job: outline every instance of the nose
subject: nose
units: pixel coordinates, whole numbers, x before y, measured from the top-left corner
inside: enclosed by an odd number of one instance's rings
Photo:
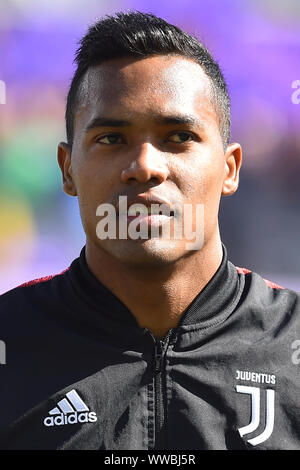
[[[134,159],[130,161],[130,165],[126,168],[122,170],[121,179],[123,183],[129,183],[135,181],[144,184],[150,181],[155,183],[160,184],[167,179],[169,172],[164,157],[161,152],[157,150],[154,146],[149,143],[145,143],[138,148],[138,155]]]

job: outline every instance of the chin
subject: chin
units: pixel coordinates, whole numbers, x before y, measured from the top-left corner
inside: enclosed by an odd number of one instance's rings
[[[120,262],[129,266],[136,267],[165,266],[173,263],[187,255],[187,252],[184,248],[182,241],[166,240],[155,238],[144,240],[140,239],[136,240],[105,240],[101,241],[101,248],[108,254]]]

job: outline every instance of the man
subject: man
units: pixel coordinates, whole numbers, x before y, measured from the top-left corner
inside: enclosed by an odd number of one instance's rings
[[[207,50],[194,38],[153,15],[130,12],[105,18],[91,27],[82,41],[76,57],[78,67],[69,90],[66,110],[67,142],[58,145],[58,161],[62,174],[64,192],[77,198],[87,242],[79,257],[61,274],[29,282],[1,296],[1,338],[6,344],[7,360],[1,369],[1,448],[8,449],[292,449],[300,449],[299,392],[297,361],[293,360],[293,346],[299,337],[299,294],[280,287],[245,269],[237,268],[229,261],[219,233],[218,216],[220,198],[234,193],[238,186],[242,152],[239,144],[230,142],[230,109],[227,89],[220,69]]]

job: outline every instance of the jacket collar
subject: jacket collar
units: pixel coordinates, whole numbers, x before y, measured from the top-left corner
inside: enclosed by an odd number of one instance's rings
[[[149,330],[139,326],[135,318],[128,308],[92,274],[87,264],[85,256],[85,247],[82,248],[79,258],[73,261],[67,274],[70,281],[73,297],[76,296],[75,307],[79,315],[83,317],[81,323],[88,323],[95,329],[100,328],[115,334],[123,336],[126,329],[126,335],[134,336],[143,334]],[[240,289],[238,273],[235,266],[228,261],[226,247],[222,243],[223,251],[222,262],[214,275],[204,288],[195,298],[184,312],[177,328],[178,331],[194,328],[204,328],[220,322],[232,312],[237,302]]]

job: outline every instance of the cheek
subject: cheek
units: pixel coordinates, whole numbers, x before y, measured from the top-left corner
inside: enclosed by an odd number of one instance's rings
[[[99,158],[91,157],[85,153],[83,157],[78,157],[75,162],[74,167],[74,179],[75,179],[78,192],[78,198],[84,201],[97,202],[97,205],[102,202],[106,202],[108,196],[109,196],[113,183],[113,172],[111,166],[100,162]]]
[[[210,152],[205,153],[203,152],[200,159],[199,155],[190,161],[188,165],[184,165],[184,168],[180,168],[181,172],[177,173],[181,175],[181,191],[184,195],[184,199],[185,203],[192,204],[194,208],[196,204],[202,204],[204,207],[204,214],[201,209],[196,217],[196,210],[193,210],[193,229],[194,233],[200,233],[202,224],[205,239],[209,239],[216,229],[218,222],[218,216],[220,200],[223,182],[224,166],[222,154],[216,155],[212,158]]]
[[[213,206],[217,210],[219,205],[222,190],[223,182],[223,178],[224,170],[223,166],[216,165],[207,172],[207,178],[205,178],[204,186],[204,190],[203,197],[205,205],[210,207],[212,210]]]
[[[195,158],[189,159],[188,164],[178,164],[176,170],[177,175],[179,175],[178,185],[180,189],[184,194],[185,200],[189,200],[190,203],[202,203],[211,208],[219,203],[223,184],[224,164],[222,156],[218,156],[212,157],[203,153],[200,157],[198,154]]]
[[[74,180],[76,184],[79,208],[82,222],[85,232],[92,238],[96,236],[96,228],[99,218],[96,214],[98,206],[103,203],[110,202],[110,198],[112,194],[113,183],[112,178],[112,171],[108,170],[106,166],[102,165],[95,159],[87,158],[77,158],[74,162],[74,171],[73,169]]]

